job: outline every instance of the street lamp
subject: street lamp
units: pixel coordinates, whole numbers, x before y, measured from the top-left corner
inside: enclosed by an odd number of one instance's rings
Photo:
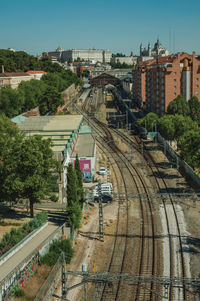
[[[157,120],[154,120],[152,123],[152,131],[153,133],[154,123],[155,125],[155,134],[156,132],[155,139],[155,144],[157,141]]]
[[[153,133],[154,123],[155,125],[155,132],[157,132],[157,120],[153,120],[152,125],[152,131]]]

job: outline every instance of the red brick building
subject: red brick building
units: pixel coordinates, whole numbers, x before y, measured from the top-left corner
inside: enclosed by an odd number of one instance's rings
[[[150,61],[139,62],[135,70],[133,70],[133,93],[134,99],[138,100],[141,103],[145,104],[146,108],[162,116],[166,110],[168,105],[174,98],[180,94],[184,96],[187,101],[193,96],[197,96],[200,101],[200,59],[196,59],[194,51],[192,55],[185,53],[180,53],[163,57],[159,57]]]

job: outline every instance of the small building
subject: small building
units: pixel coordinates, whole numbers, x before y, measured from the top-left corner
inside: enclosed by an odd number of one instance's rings
[[[27,74],[32,76],[34,78],[32,79],[40,80],[43,75],[47,73],[48,72],[42,71],[36,71],[32,70],[30,71],[25,72],[27,73]]]
[[[91,180],[94,178],[96,170],[96,144],[94,139],[91,134],[91,130],[89,126],[85,125],[84,126],[82,125],[80,129],[76,144],[71,155],[71,161],[74,165],[75,167],[76,154],[78,154],[78,156],[80,163],[80,167],[82,172],[83,178],[90,178]]]
[[[15,72],[11,73],[5,72],[4,73],[0,73],[0,88],[7,86],[11,86],[11,88],[17,88],[19,84],[23,81],[28,81],[34,78],[34,77],[24,72],[20,72],[16,73]]]

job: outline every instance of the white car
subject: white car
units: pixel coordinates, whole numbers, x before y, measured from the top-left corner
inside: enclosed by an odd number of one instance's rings
[[[99,171],[99,175],[106,175],[107,173],[107,172],[106,168],[102,167],[100,167]]]

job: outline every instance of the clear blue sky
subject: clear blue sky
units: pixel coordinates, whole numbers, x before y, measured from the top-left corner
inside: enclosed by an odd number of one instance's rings
[[[152,45],[158,37],[158,35],[163,46],[168,47],[170,46],[169,38],[171,30],[171,50],[193,52],[200,53],[200,20],[199,16],[200,6],[200,0],[142,0],[138,1],[130,0],[76,0],[72,1],[66,0],[13,0],[5,1],[1,0],[1,9],[0,26],[1,30],[0,41],[0,49],[13,48],[17,50],[24,50],[32,54],[40,54],[44,51],[50,51],[56,49],[59,44],[63,49],[78,48],[93,48],[110,49],[114,52],[122,52],[129,55],[132,50],[136,55],[139,51],[139,46],[142,41],[146,46],[149,41]]]

